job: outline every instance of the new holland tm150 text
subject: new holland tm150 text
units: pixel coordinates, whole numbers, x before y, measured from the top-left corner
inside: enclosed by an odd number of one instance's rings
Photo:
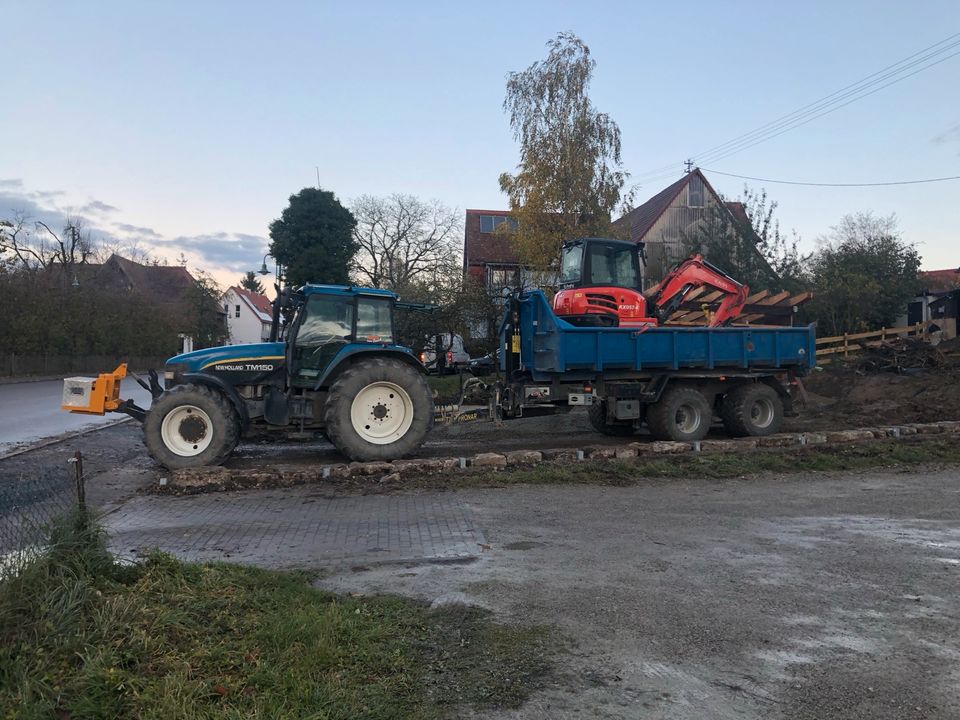
[[[163,386],[157,373],[151,370],[149,382],[134,378],[153,395],[148,410],[120,398],[120,384],[127,371],[124,365],[95,379],[73,378],[65,379],[62,409],[86,414],[125,413],[142,422],[146,445],[153,459],[170,469],[220,464],[230,456],[244,432],[255,426],[285,427],[301,432],[322,431],[345,456],[360,461],[397,459],[419,448],[433,422],[434,408],[423,367],[412,351],[394,341],[393,316],[396,307],[423,308],[398,302],[395,294],[384,290],[309,284],[294,292],[285,291],[275,306],[272,342],[207,348],[169,358],[163,371]],[[281,313],[284,317],[282,339],[278,339]]]

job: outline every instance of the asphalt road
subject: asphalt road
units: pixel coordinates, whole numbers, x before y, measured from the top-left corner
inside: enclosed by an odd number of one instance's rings
[[[110,423],[114,423],[124,416],[112,413],[104,416],[78,415],[65,412],[60,409],[62,390],[62,380],[0,384],[0,455],[45,439]],[[149,407],[151,396],[129,377],[123,381],[121,396],[125,399],[129,397],[143,407]]]

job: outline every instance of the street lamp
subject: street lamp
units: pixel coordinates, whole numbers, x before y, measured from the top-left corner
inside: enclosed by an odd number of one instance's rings
[[[270,271],[268,270],[266,262],[266,258],[270,255],[268,253],[264,255],[261,269],[258,271],[260,275],[264,276],[268,275]]]

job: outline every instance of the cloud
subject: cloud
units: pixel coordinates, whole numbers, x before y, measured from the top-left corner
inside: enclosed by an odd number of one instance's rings
[[[182,252],[187,254],[202,267],[213,272],[242,272],[258,268],[267,249],[268,241],[265,237],[244,233],[223,231],[169,238],[152,228],[118,220],[113,216],[120,211],[117,207],[93,198],[80,207],[61,205],[60,201],[66,194],[62,191],[27,191],[19,179],[0,180],[0,219],[12,219],[19,216],[31,223],[41,221],[57,232],[71,219],[81,219],[93,238],[107,247],[127,248],[136,247],[171,261]]]
[[[89,213],[108,214],[116,212],[119,210],[118,208],[98,200],[93,200],[78,209],[80,213]]]
[[[133,225],[126,223],[113,223],[113,227],[122,233],[161,240],[163,236],[151,228]]]
[[[182,236],[169,240],[161,240],[153,243],[176,251],[189,252],[199,257],[204,261],[218,267],[234,271],[244,272],[259,267],[268,244],[267,239],[260,236],[238,233],[218,232],[191,236]]]
[[[941,145],[953,142],[960,142],[960,122],[932,139],[932,143]]]

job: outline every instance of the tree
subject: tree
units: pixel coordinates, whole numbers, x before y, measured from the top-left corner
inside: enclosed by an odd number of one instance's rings
[[[743,195],[737,199],[743,210],[742,214],[730,208],[721,196],[720,203],[712,203],[705,209],[703,219],[690,230],[681,232],[681,241],[686,254],[698,253],[754,290],[782,290],[799,291],[808,286],[809,281],[804,268],[809,256],[802,255],[798,250],[799,238],[795,232],[788,237],[781,233],[779,222],[774,215],[778,203],[769,200],[765,190],[757,192],[744,185]]]
[[[503,173],[499,180],[501,189],[509,196],[511,213],[518,222],[514,242],[522,262],[536,269],[546,269],[557,260],[562,241],[575,237],[610,234],[610,217],[620,202],[627,173],[622,170],[620,130],[607,114],[595,110],[587,93],[595,65],[588,47],[573,33],[561,33],[547,43],[549,51],[546,61],[535,62],[524,71],[509,73],[504,108],[509,115],[514,138],[520,142],[520,160],[516,174]]]
[[[265,292],[262,284],[253,271],[247,271],[240,283],[241,287],[253,293],[262,294]]]
[[[288,205],[279,218],[270,224],[270,253],[284,269],[287,283],[296,286],[311,282],[337,284],[347,284],[352,259],[359,247],[352,235],[356,222],[351,212],[342,206],[332,192],[313,188],[305,188],[298,193],[290,196]]]
[[[41,270],[56,265],[61,265],[68,270],[77,265],[86,264],[95,254],[95,244],[89,232],[85,230],[81,220],[68,218],[63,229],[59,234],[42,221],[33,221],[23,213],[16,213],[12,220],[4,220],[0,226],[0,255],[9,255],[6,261],[16,267],[27,270]]]
[[[811,261],[811,272],[814,284],[814,297],[807,310],[818,321],[821,334],[832,335],[891,326],[904,311],[906,302],[920,290],[920,282],[918,276],[921,258],[915,246],[902,239],[895,215],[877,217],[868,212],[845,216],[826,238],[821,238],[821,247],[815,252]]]
[[[451,270],[463,272],[456,243],[463,228],[458,213],[435,200],[425,202],[411,195],[395,194],[387,198],[361,196],[351,205],[357,222],[352,235],[360,250],[354,259],[354,272],[359,282],[375,287],[397,289],[406,287],[414,283],[449,275]]]

